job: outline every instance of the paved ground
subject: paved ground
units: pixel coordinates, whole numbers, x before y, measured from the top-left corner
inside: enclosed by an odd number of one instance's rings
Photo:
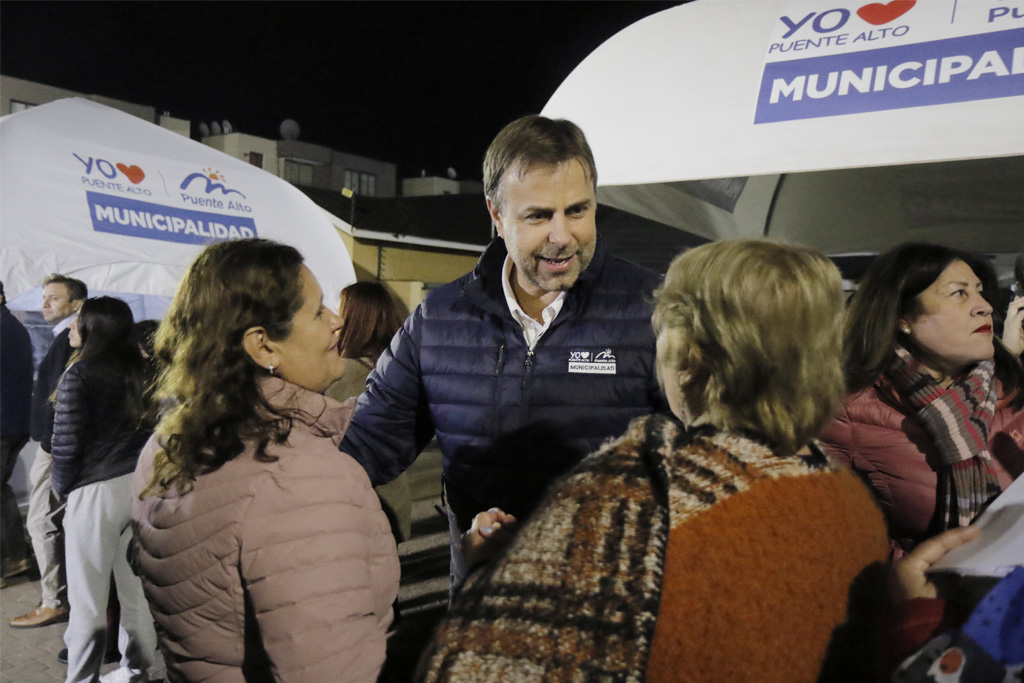
[[[382,680],[397,683],[408,680],[420,652],[447,603],[448,577],[448,545],[447,522],[440,507],[440,452],[427,450],[409,470],[414,503],[412,538],[399,546],[403,575],[398,604],[402,615],[398,638],[393,639],[395,647],[389,649],[389,662]],[[34,608],[39,601],[38,582],[23,576],[7,580],[8,585],[0,591],[0,683],[58,683],[64,680],[67,668],[57,661],[57,655],[63,648],[64,623],[35,629],[13,629],[8,626],[11,619]],[[103,666],[102,673],[115,669],[117,664]],[[163,675],[163,662],[159,660],[158,674]]]

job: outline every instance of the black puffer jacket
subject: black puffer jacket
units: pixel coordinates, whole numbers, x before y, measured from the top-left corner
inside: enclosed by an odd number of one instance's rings
[[[656,379],[650,296],[659,279],[657,274],[598,250],[566,298],[561,311],[530,353],[520,325],[513,319],[503,293],[501,278],[506,252],[503,240],[493,241],[472,273],[431,292],[404,324],[372,373],[340,449],[362,462],[375,485],[391,480],[407,467],[435,433],[443,455],[447,500],[465,529],[474,513],[495,505],[522,518],[532,510],[549,484],[607,439],[621,434],[633,418],[665,408]]]
[[[83,360],[74,364],[65,372],[58,385],[56,410],[52,440],[52,484],[55,491],[62,495],[85,485],[115,478],[134,471],[139,454],[151,432],[125,423],[125,401],[130,399],[120,370],[115,364],[101,356]]]
[[[69,342],[70,330],[66,328],[54,338],[38,368],[33,390],[31,410],[31,438],[39,442],[45,452],[51,452],[52,447],[51,442],[54,418],[54,407],[50,399],[73,351]]]

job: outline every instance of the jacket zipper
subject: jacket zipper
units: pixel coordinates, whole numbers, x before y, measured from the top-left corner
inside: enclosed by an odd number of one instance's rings
[[[500,376],[503,374],[503,370],[505,359],[505,345],[506,344],[502,343],[498,350],[496,363],[494,373],[496,376]]]
[[[531,349],[527,352],[524,364],[524,374],[521,383],[521,388],[525,389],[527,386],[531,378],[534,365],[535,355],[534,351]]]
[[[535,359],[535,354],[532,349],[528,349],[524,362],[524,372],[520,386],[521,387],[519,423],[520,426],[527,424],[529,417],[530,401],[528,400],[529,390],[528,386],[531,382]]]
[[[492,410],[494,413],[492,421],[493,429],[493,438],[496,443],[500,436],[500,421],[499,417],[501,409],[500,405],[502,378],[505,361],[505,354],[506,346],[503,342],[499,347],[494,372],[494,391],[492,399]]]

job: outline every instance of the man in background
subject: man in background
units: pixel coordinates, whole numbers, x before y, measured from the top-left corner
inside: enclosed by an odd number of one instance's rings
[[[35,609],[12,620],[10,625],[15,628],[34,628],[68,620],[69,613],[64,565],[63,520],[64,502],[51,488],[51,441],[55,410],[50,399],[73,351],[69,342],[69,326],[87,297],[87,287],[82,281],[59,274],[53,274],[44,279],[42,312],[45,320],[53,325],[54,340],[39,367],[32,396],[31,413],[31,438],[41,443],[29,474],[31,487],[28,516],[26,523],[40,573],[41,601]]]
[[[22,519],[13,490],[9,483],[20,452],[29,439],[33,365],[31,340],[28,332],[19,320],[8,310],[2,281],[0,283],[0,379],[0,467],[3,476],[0,492],[0,566],[0,588],[5,585],[4,580],[27,571],[31,566]]]

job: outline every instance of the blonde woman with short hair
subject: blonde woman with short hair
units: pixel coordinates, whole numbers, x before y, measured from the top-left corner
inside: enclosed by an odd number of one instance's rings
[[[870,565],[886,557],[884,520],[863,484],[850,472],[830,464],[813,440],[841,405],[844,389],[840,357],[842,301],[839,272],[827,258],[811,250],[759,241],[710,243],[676,257],[655,297],[658,372],[672,412],[636,419],[625,434],[590,456],[550,490],[540,510],[521,528],[503,558],[484,566],[457,597],[440,627],[426,673],[426,681],[528,681],[571,680],[802,682],[818,680],[834,629],[844,622],[851,583]],[[474,533],[482,537],[496,517],[501,522],[500,510],[478,514]]]

